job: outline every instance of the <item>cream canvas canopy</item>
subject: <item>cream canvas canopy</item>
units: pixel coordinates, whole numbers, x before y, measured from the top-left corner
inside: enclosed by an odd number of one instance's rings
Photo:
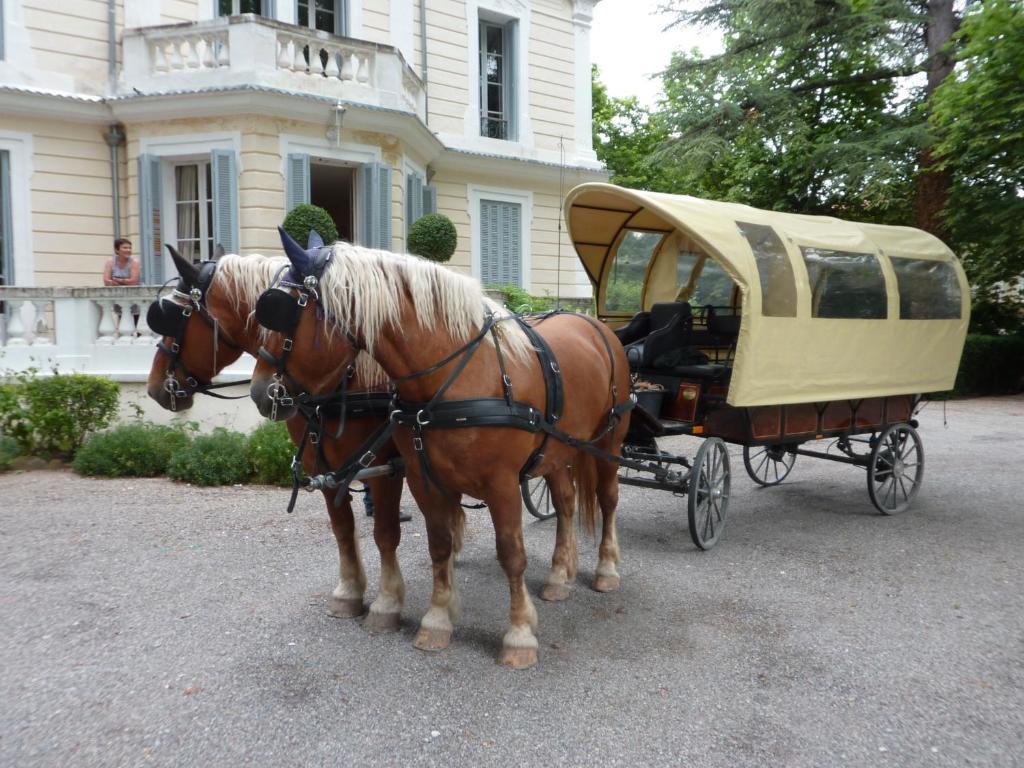
[[[953,386],[967,329],[970,301],[967,279],[955,255],[936,237],[915,228],[854,223],[829,217],[770,212],[738,204],[626,189],[597,182],[573,188],[565,200],[565,216],[576,251],[594,286],[598,314],[608,322],[621,321],[656,302],[688,299],[709,258],[723,269],[739,289],[736,309],[742,316],[728,395],[730,405],[749,406],[814,402],[950,390]],[[639,306],[625,307],[610,300],[615,261],[624,242],[631,253],[648,248]]]

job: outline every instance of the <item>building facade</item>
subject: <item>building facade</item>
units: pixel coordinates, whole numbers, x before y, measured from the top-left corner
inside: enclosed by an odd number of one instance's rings
[[[143,263],[143,282],[159,285],[173,274],[161,243],[171,243],[193,259],[209,258],[217,247],[244,254],[280,252],[276,228],[293,205],[311,201],[332,213],[342,238],[373,247],[404,251],[407,226],[423,212],[443,212],[456,223],[460,243],[451,264],[491,285],[517,284],[537,294],[586,297],[591,289],[560,223],[561,198],[575,183],[606,178],[591,147],[589,26],[595,0],[68,0],[0,0],[0,241],[3,285],[25,287],[98,286],[115,236],[129,237]]]

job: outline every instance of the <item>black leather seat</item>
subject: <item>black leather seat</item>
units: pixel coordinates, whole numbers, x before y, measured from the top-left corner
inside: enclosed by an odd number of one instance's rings
[[[688,302],[666,302],[654,304],[651,308],[649,322],[650,331],[645,338],[627,345],[626,349],[631,368],[642,369],[655,367],[655,361],[661,356],[689,345],[688,336],[692,329],[692,311]]]

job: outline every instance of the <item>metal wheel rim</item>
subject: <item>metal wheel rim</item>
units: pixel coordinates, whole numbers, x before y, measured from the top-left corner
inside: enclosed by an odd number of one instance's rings
[[[908,424],[895,424],[885,429],[878,438],[871,453],[868,466],[868,490],[872,503],[884,515],[899,514],[907,509],[919,490],[923,478],[924,464],[923,446],[916,430]]]
[[[691,538],[696,546],[702,550],[707,550],[716,544],[724,529],[728,504],[730,484],[729,455],[724,442],[718,438],[708,438],[699,450],[695,458],[691,472],[688,491],[688,519]]]
[[[796,461],[796,453],[785,449],[781,446],[764,446],[756,447],[744,446],[743,453],[744,466],[749,477],[757,484],[768,487],[781,483],[789,474]]]
[[[547,520],[554,516],[556,512],[546,478],[542,477],[524,478],[521,482],[521,491],[524,503],[529,513],[539,520]]]

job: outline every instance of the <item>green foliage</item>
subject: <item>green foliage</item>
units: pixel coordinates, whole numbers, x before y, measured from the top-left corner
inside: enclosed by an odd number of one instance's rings
[[[55,374],[48,377],[37,377],[30,371],[0,384],[0,432],[16,439],[24,453],[48,457],[71,458],[89,434],[110,424],[116,414],[120,390],[117,383],[103,378],[81,374]]]
[[[191,441],[189,435],[181,428],[143,423],[120,426],[112,430],[94,435],[85,442],[75,455],[73,466],[79,474],[110,477],[151,477],[165,474],[171,457],[187,449]]]
[[[1024,386],[1024,335],[999,336],[968,334],[966,341],[956,381],[954,392],[958,395],[984,395],[1014,393],[1019,392]]]
[[[20,448],[17,440],[7,435],[0,434],[0,472],[5,471],[9,469],[14,459],[20,455]]]
[[[960,43],[958,76],[947,78],[935,92],[931,125],[937,137],[936,154],[953,181],[945,218],[956,250],[960,253],[971,282],[983,289],[974,311],[986,315],[992,313],[1013,314],[1013,307],[990,307],[1001,302],[989,288],[1024,274],[1024,85],[1024,6],[1012,0],[993,0],[972,5],[955,38]]]
[[[513,285],[507,285],[499,287],[504,297],[505,307],[518,314],[527,314],[544,312],[554,308],[554,303],[550,298],[534,296],[521,287]]]
[[[442,214],[435,213],[422,216],[411,225],[407,240],[408,252],[441,263],[447,262],[455,252],[457,244],[457,233],[453,222],[447,217]]]
[[[173,455],[168,464],[168,475],[174,479],[202,486],[210,486],[245,483],[249,477],[251,469],[246,450],[246,438],[243,434],[217,427],[211,434],[197,436],[189,447]]]
[[[316,231],[326,244],[331,244],[338,240],[338,233],[337,228],[330,214],[323,208],[310,204],[303,203],[298,205],[288,212],[282,225],[286,232],[299,243],[305,245],[308,241],[310,231]]]
[[[296,449],[284,423],[267,421],[261,424],[249,437],[247,443],[247,455],[252,468],[254,481],[258,483],[285,486],[292,485],[291,462]]]

